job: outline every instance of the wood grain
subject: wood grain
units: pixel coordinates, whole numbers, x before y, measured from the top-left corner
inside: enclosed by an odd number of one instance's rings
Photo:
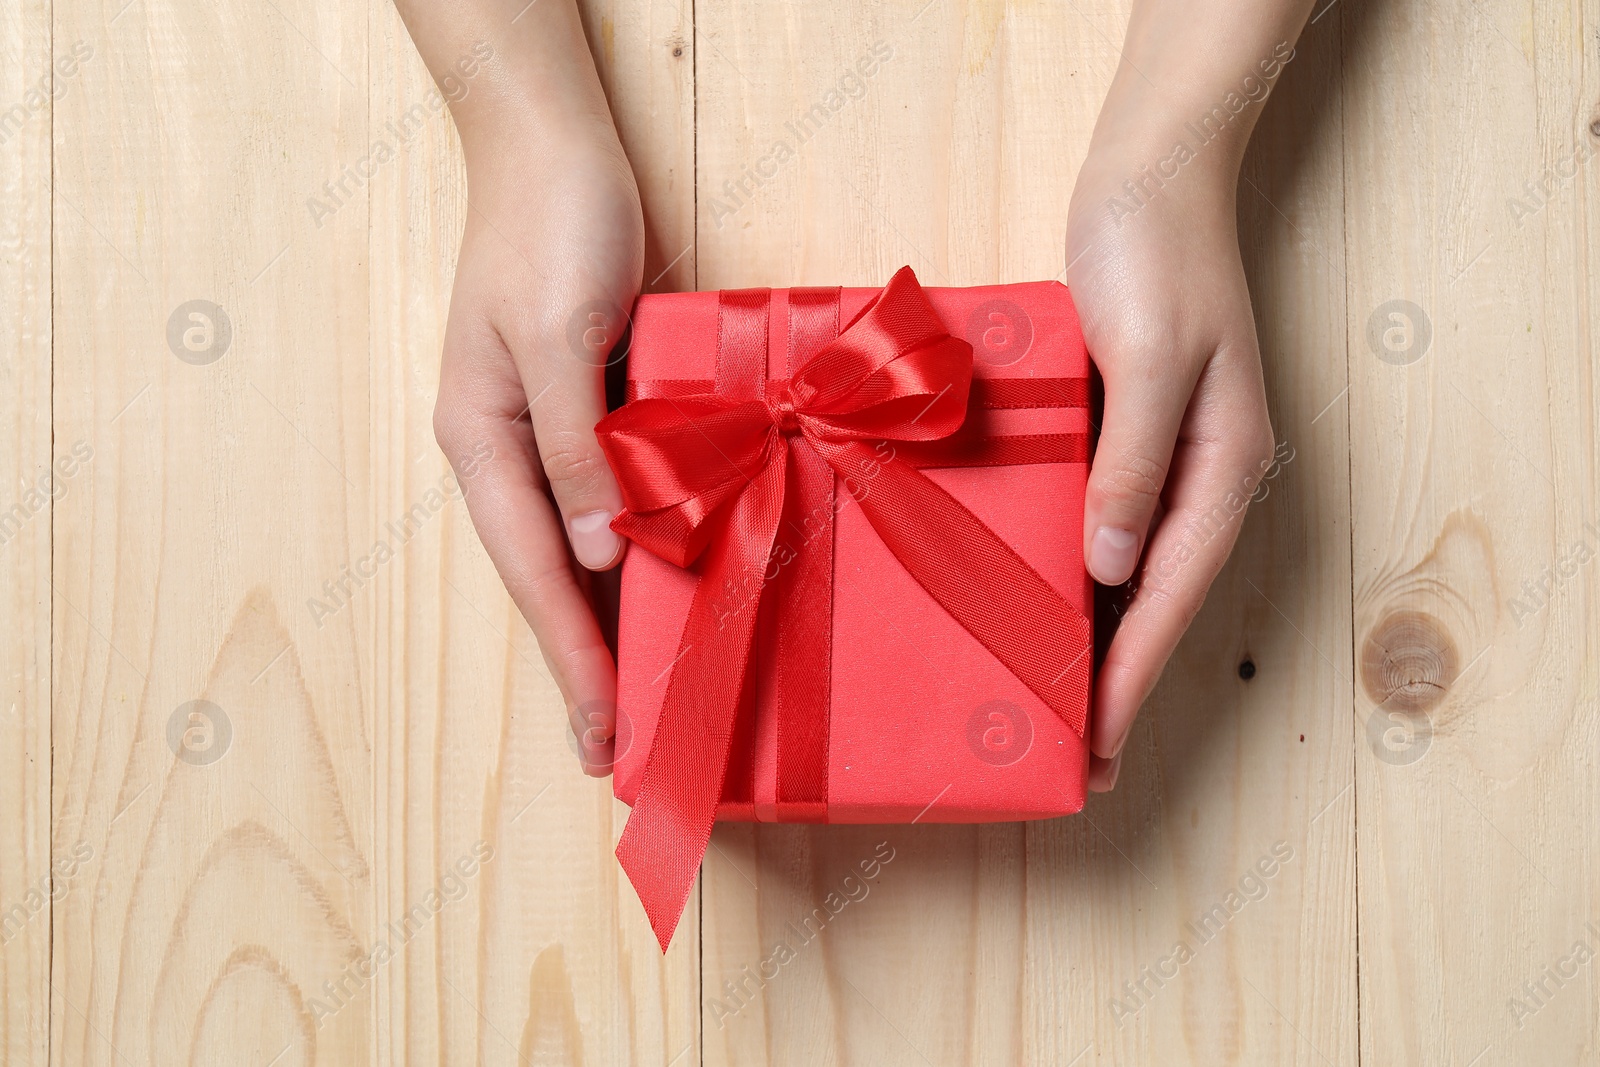
[[[1363,1059],[1392,1064],[1586,1062],[1600,1054],[1592,965],[1574,958],[1577,945],[1600,951],[1600,881],[1591,846],[1600,805],[1593,760],[1596,723],[1597,466],[1595,161],[1595,33],[1596,7],[1538,4],[1517,12],[1444,1],[1416,10],[1387,6],[1340,13],[1344,22],[1370,21],[1346,65],[1347,148],[1348,195],[1349,285],[1355,628],[1360,675],[1357,696],[1361,908]]]
[[[54,836],[57,858],[81,840],[95,856],[84,879],[57,906],[54,925],[52,1061],[60,1064],[368,1062],[374,1054],[372,982],[351,972],[379,931],[375,897],[373,599],[362,589],[320,621],[306,605],[375,539],[368,441],[366,196],[357,188],[320,227],[311,223],[306,200],[367,149],[366,12],[287,4],[55,6],[55,40],[89,42],[99,61],[83,65],[81,91],[58,100],[55,163],[55,437],[94,446],[93,478],[55,505]]]
[[[1319,90],[1339,64],[1336,35],[1309,47],[1262,130],[1240,206],[1279,433],[1292,457],[1252,515],[1239,551],[1143,718],[1116,794],[1094,798],[1079,819],[991,827],[721,828],[703,873],[707,1062],[1073,1063],[1093,1049],[1102,1062],[1346,1062],[1355,1058],[1350,693],[1325,653],[1350,647],[1346,439],[1341,421],[1311,422],[1343,388],[1343,284],[1323,258],[1343,256],[1338,106]],[[1122,41],[1125,7],[934,5],[841,10],[829,4],[759,10],[717,3],[696,8],[707,43],[699,82],[701,284],[872,284],[906,261],[929,283],[954,285],[1058,276],[1070,187]],[[894,56],[788,163],[728,215],[723,173],[736,183],[831,88],[840,71],[881,40]],[[870,893],[754,990],[760,963],[881,839],[897,855]],[[1189,926],[1247,880],[1258,900],[1203,942]],[[1192,949],[1192,961],[1171,963],[1178,942]],[[1241,659],[1257,665],[1254,681],[1239,680]],[[1252,872],[1265,858],[1273,878]]]
[[[0,0],[0,371],[0,603],[9,638],[0,649],[0,1064],[694,1064],[1580,1064],[1600,1056],[1592,956],[1600,956],[1600,877],[1595,861],[1600,486],[1595,331],[1597,105],[1595,4],[1498,10],[1457,0],[1321,7],[1266,109],[1242,173],[1238,216],[1281,458],[1228,566],[1134,731],[1117,790],[1071,820],[982,827],[721,826],[672,951],[663,959],[611,851],[628,812],[574,767],[560,697],[469,522],[429,426],[456,249],[472,209],[448,111],[388,3],[55,4]],[[645,201],[649,288],[878,283],[903,262],[935,285],[1057,277],[1070,187],[1121,46],[1126,1],[746,5],[726,0],[585,0],[585,29]],[[815,937],[794,933],[831,892],[851,900]],[[874,73],[841,80],[866,55]]]
[[[385,831],[380,916],[395,918],[438,883],[440,870],[478,846],[494,850],[460,901],[441,914],[436,935],[407,956],[400,974],[383,989],[375,1062],[526,1064],[630,1063],[685,1064],[697,1061],[697,928],[693,914],[665,960],[611,852],[628,810],[611,798],[608,783],[583,777],[573,758],[565,711],[530,634],[473,531],[455,480],[433,440],[431,420],[455,255],[470,208],[458,142],[435,88],[390,4],[374,5],[373,128],[409,130],[404,117],[420,104],[427,116],[413,136],[395,138],[398,156],[372,181],[373,375],[373,465],[379,521],[388,523],[446,489],[443,505],[404,544],[377,587],[378,806]],[[650,244],[646,279],[691,288],[694,255],[680,255],[692,237],[692,35],[671,4],[591,5],[585,26],[647,204]]]
[[[0,612],[7,638],[0,645],[0,1064],[33,1067],[47,1063],[50,1024],[49,951],[52,898],[71,882],[68,872],[52,873],[50,798],[51,589],[51,498],[79,483],[78,459],[68,454],[58,472],[51,437],[51,244],[50,137],[52,108],[57,93],[74,90],[72,75],[56,71],[47,5],[26,0],[0,1],[0,199],[7,207],[0,215],[0,460]],[[75,72],[75,59],[67,55],[62,70]]]

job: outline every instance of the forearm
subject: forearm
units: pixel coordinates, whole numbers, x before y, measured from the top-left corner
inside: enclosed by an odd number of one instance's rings
[[[1265,99],[1294,55],[1293,46],[1309,15],[1312,0],[1135,0],[1121,61],[1094,131],[1090,153],[1124,161],[1144,159],[1155,173],[1165,169],[1171,177],[1177,167],[1194,171],[1201,180],[1231,189],[1247,143]]]
[[[569,144],[576,138],[612,130],[608,107],[584,36],[575,0],[394,0],[422,58],[448,101],[463,144],[470,174],[479,169],[478,160],[493,161],[513,151],[524,155],[530,146]],[[463,64],[473,70],[465,84]]]

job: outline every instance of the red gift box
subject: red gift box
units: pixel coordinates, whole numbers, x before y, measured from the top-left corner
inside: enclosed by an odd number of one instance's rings
[[[883,289],[748,290],[641,296],[633,314],[628,403],[597,428],[628,505],[614,527],[637,542],[623,563],[614,793],[635,809],[617,850],[665,948],[691,885],[712,819],[851,823],[988,822],[1063,816],[1081,809],[1085,796],[1092,584],[1082,560],[1083,503],[1088,461],[1087,354],[1069,292],[1057,282],[924,290],[906,267]]]

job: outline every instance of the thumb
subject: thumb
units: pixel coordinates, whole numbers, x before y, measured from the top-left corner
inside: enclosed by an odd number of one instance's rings
[[[542,466],[577,561],[589,570],[606,570],[622,558],[623,541],[609,526],[621,508],[621,492],[596,438],[594,426],[605,413],[603,382],[597,373],[567,374],[530,406],[533,428]]]
[[[1105,383],[1104,419],[1086,490],[1084,559],[1092,576],[1103,585],[1120,585],[1133,575],[1166,479],[1175,443],[1194,383],[1171,373],[1171,366],[1145,362],[1151,370],[1120,368],[1113,365],[1101,370]]]
[[[621,508],[621,492],[593,431],[596,424],[606,413],[604,368],[621,354],[612,352],[629,319],[621,305],[605,297],[595,297],[579,304],[571,316],[564,336],[522,336],[512,345],[528,397],[528,413],[543,471],[577,562],[589,570],[606,570],[621,560],[624,543],[609,525]]]

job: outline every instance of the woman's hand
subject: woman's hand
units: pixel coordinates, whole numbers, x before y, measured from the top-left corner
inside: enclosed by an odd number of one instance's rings
[[[508,152],[486,173],[470,169],[469,213],[452,296],[434,424],[439,443],[459,475],[470,516],[505,585],[535,634],[553,678],[563,694],[585,772],[609,774],[616,694],[616,669],[592,603],[584,570],[605,571],[620,562],[625,543],[608,526],[621,506],[620,493],[595,437],[594,426],[605,413],[603,369],[639,288],[644,242],[638,190],[614,133],[598,129],[556,151]]]
[[[475,72],[468,92],[447,93],[460,132],[469,180],[468,212],[449,313],[434,424],[438,442],[456,471],[472,521],[510,594],[532,629],[566,704],[581,764],[593,776],[610,773],[616,702],[616,667],[591,595],[593,574],[618,565],[625,543],[608,525],[621,507],[620,493],[593,429],[605,412],[604,369],[640,288],[645,248],[638,186],[618,139],[573,0],[465,0],[447,5],[398,0],[399,10],[440,87],[460,86],[458,57],[491,55]]]
[[[1115,782],[1130,726],[1235,543],[1247,502],[1269,465],[1275,449],[1267,412],[1257,338],[1235,232],[1235,192],[1231,171],[1198,157],[1159,186],[1147,179],[1159,157],[1119,147],[1089,155],[1074,188],[1067,239],[1067,280],[1081,317],[1086,343],[1105,386],[1104,418],[1086,494],[1084,558],[1096,581],[1117,586],[1137,574],[1132,597],[1097,677],[1091,712],[1091,790],[1108,791]],[[1145,183],[1131,196],[1124,182]]]
[[[1085,561],[1096,581],[1117,586],[1134,577],[1134,591],[1098,674],[1091,711],[1091,790],[1113,787],[1132,722],[1233,547],[1246,505],[1274,460],[1274,443],[1266,406],[1258,344],[1236,233],[1236,182],[1245,147],[1266,98],[1294,56],[1293,44],[1309,14],[1310,0],[1135,0],[1120,60],[1075,186],[1069,211],[1066,278],[1080,315],[1089,352],[1105,383],[1105,414],[1088,484],[1084,536]]]

